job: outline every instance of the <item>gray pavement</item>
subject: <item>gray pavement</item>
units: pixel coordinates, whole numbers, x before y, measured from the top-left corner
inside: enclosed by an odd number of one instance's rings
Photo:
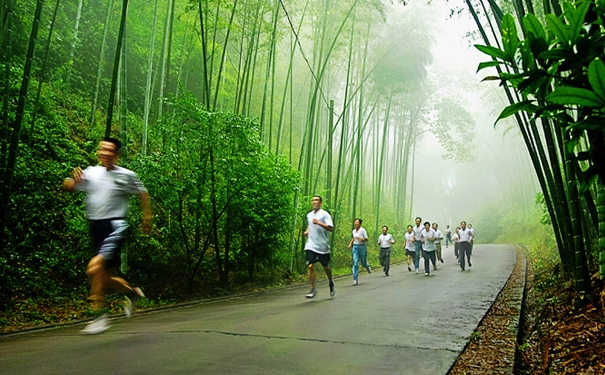
[[[360,285],[353,286],[350,276],[336,280],[336,297],[330,298],[326,281],[318,283],[319,296],[312,300],[306,300],[307,286],[288,289],[179,308],[114,319],[110,331],[94,336],[83,335],[79,332],[83,324],[0,337],[0,374],[311,374],[446,374],[511,273],[515,262],[515,249],[509,245],[475,245],[473,257],[473,267],[464,272],[455,264],[452,247],[443,250],[445,263],[429,277],[408,271],[406,266],[393,267],[388,278],[378,269],[360,276]]]

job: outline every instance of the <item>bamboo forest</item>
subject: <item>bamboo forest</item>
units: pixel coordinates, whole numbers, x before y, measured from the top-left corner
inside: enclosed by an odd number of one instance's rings
[[[375,243],[385,225],[394,238],[390,262],[411,271],[403,236],[417,217],[453,232],[463,222],[473,224],[477,244],[514,244],[527,262],[537,295],[526,293],[536,304],[538,322],[563,311],[600,314],[600,338],[604,338],[605,272],[605,1],[601,0],[431,0],[138,0],[0,0],[0,94],[2,98],[0,145],[0,331],[8,331],[87,318],[94,314],[88,304],[90,262],[95,246],[90,233],[87,195],[63,187],[76,171],[102,162],[99,142],[112,137],[122,142],[118,165],[136,173],[147,193],[130,199],[129,230],[118,261],[121,275],[145,292],[141,310],[307,283],[308,271],[305,246],[313,197],[318,196],[333,222],[329,239],[331,273],[351,279],[351,232],[358,217],[367,232],[369,266],[378,269],[380,247]],[[107,294],[110,312],[121,312],[121,295]],[[586,373],[605,372],[601,351],[599,364],[584,362]],[[316,278],[323,281],[327,274],[316,264]]]

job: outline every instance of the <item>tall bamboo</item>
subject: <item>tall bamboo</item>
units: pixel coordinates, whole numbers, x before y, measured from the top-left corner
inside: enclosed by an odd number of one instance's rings
[[[158,0],[155,0],[154,10],[154,14],[151,33],[151,38],[148,62],[147,78],[146,82],[145,95],[143,114],[142,143],[142,155],[146,157],[147,151],[148,134],[149,116],[150,112],[152,91],[151,87],[152,83],[153,67],[153,63],[155,47],[155,41],[158,10]]]
[[[109,0],[107,6],[102,40],[101,45],[101,50],[99,56],[99,63],[98,63],[96,80],[95,89],[93,95],[93,100],[91,112],[90,123],[91,125],[94,124],[98,101],[99,93],[100,91],[101,79],[104,66],[105,56],[105,51],[107,44],[107,38],[108,32],[110,25],[112,12],[113,8],[114,0]]]
[[[128,0],[123,0],[122,14],[121,17],[120,27],[117,40],[116,52],[115,54],[112,81],[110,92],[106,125],[105,133],[105,137],[110,137],[111,133],[111,129],[113,117],[113,110],[115,103],[115,96],[116,90],[117,78],[119,71],[119,67],[123,38],[127,15],[128,4]]]

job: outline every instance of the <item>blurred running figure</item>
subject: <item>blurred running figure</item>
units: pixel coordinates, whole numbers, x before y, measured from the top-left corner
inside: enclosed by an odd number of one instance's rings
[[[471,230],[466,227],[466,222],[462,220],[461,224],[461,228],[458,233],[459,237],[460,245],[460,251],[459,255],[460,261],[460,266],[463,271],[465,270],[465,254],[468,259],[469,268],[473,266],[470,261],[471,257],[470,250],[470,244],[473,240],[473,236]]]
[[[457,262],[459,263],[459,251],[460,247],[459,236],[458,232],[459,234],[460,227],[457,227],[455,231],[455,233],[452,237],[452,241],[454,245],[454,251]]]
[[[305,245],[306,259],[310,289],[310,291],[305,298],[314,298],[318,294],[315,288],[314,271],[314,264],[320,262],[329,280],[330,296],[335,296],[335,288],[332,276],[331,268],[329,267],[330,257],[329,235],[333,230],[334,226],[330,214],[321,208],[323,203],[321,197],[317,195],[312,197],[312,209],[307,215],[307,220],[308,226],[304,233],[307,240]]]
[[[431,227],[431,225],[428,221],[424,223],[424,228],[420,235],[420,239],[422,243],[423,250],[424,256],[425,272],[425,276],[430,276],[430,263],[432,262],[434,269],[437,270],[435,255],[435,249],[436,251],[435,242],[436,238],[435,235],[435,231]]]
[[[361,264],[367,269],[368,273],[372,272],[369,264],[367,261],[367,252],[366,243],[368,240],[368,236],[366,230],[361,226],[362,220],[358,218],[354,220],[354,228],[352,231],[352,238],[348,246],[349,249],[352,249],[353,267],[352,265],[353,279],[353,285],[358,285],[359,267],[358,262],[361,261]]]
[[[446,248],[448,248],[448,243],[451,242],[452,242],[452,237],[451,230],[449,225],[446,225],[445,237],[446,241]]]
[[[390,262],[390,258],[391,246],[395,241],[392,235],[388,233],[388,228],[386,225],[382,227],[382,233],[378,239],[378,244],[380,248],[379,259],[384,271],[385,276],[389,276]]]
[[[470,242],[470,255],[472,255],[474,246],[475,231],[471,224],[469,222],[468,227],[471,232],[473,238]],[[469,262],[469,267],[470,265],[470,260]]]
[[[442,262],[443,264],[444,262],[442,256],[442,250],[441,241],[443,238],[443,234],[438,228],[438,224],[433,222],[432,227],[432,228],[435,232],[435,236],[436,256],[437,260]]]
[[[140,195],[143,215],[143,231],[148,234],[151,224],[151,213],[147,191],[135,173],[130,170],[115,165],[120,153],[121,142],[114,138],[106,138],[99,143],[98,158],[102,165],[87,167],[84,171],[79,167],[72,170],[71,177],[64,180],[63,185],[66,191],[83,191],[87,193],[86,202],[87,217],[91,224],[91,231],[94,248],[94,254],[87,267],[87,274],[91,285],[89,301],[93,310],[98,312],[100,316],[87,325],[81,332],[88,334],[97,334],[110,328],[109,320],[103,311],[107,306],[105,295],[109,288],[127,296],[128,300],[125,309],[126,316],[131,315],[140,299],[144,296],[140,289],[131,287],[123,278],[117,276],[121,258],[121,248],[126,238],[128,224],[126,220],[129,206],[129,195]]]
[[[404,246],[406,252],[408,271],[411,271],[411,267],[413,260],[414,262],[416,252],[415,251],[415,234],[413,233],[413,229],[412,225],[408,225],[407,230],[404,236],[405,239]]]
[[[421,224],[422,219],[420,217],[416,217],[415,222],[415,226],[413,227],[413,231],[416,239],[415,244],[415,248],[414,265],[417,274],[419,271],[419,262],[422,255],[422,243],[420,240],[420,235],[424,228]]]

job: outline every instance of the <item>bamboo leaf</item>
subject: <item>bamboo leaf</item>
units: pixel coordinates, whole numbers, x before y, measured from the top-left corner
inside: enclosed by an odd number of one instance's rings
[[[545,100],[556,104],[573,105],[600,107],[605,105],[605,101],[598,96],[592,91],[586,89],[571,87],[559,87],[547,96]]]
[[[490,46],[480,45],[474,45],[478,50],[492,57],[501,59],[502,60],[507,61],[507,57],[506,53],[498,48]]]
[[[533,100],[528,100],[517,103],[515,103],[506,107],[501,113],[496,121],[494,125],[500,120],[508,117],[515,114],[520,111],[524,111],[532,113],[539,107],[533,104],[532,105]]]
[[[571,124],[565,128],[566,132],[574,129],[579,130],[601,130],[605,129],[604,119],[600,117],[590,117],[588,119]]]
[[[563,23],[559,18],[552,14],[546,14],[546,19],[548,30],[558,39],[559,43],[565,46],[569,46],[569,35],[568,26]]]
[[[500,62],[496,61],[489,61],[487,62],[483,62],[479,64],[476,72],[478,72],[483,69],[486,68],[500,65]]]
[[[540,53],[537,57],[541,59],[558,60],[568,59],[572,57],[573,57],[573,52],[568,48],[556,48]]]
[[[515,20],[511,14],[506,14],[503,19],[501,29],[502,42],[504,49],[504,51],[507,57],[507,61],[512,62],[516,51],[519,44],[519,40],[516,27]]]
[[[497,81],[501,80],[501,78],[497,76],[488,76],[484,78],[483,78],[481,82],[486,81]]]
[[[582,1],[574,12],[570,15],[570,19],[568,19],[569,25],[569,32],[570,30],[569,38],[572,43],[575,43],[577,39],[580,35],[584,22],[585,17],[590,5],[590,1]]]
[[[588,79],[592,89],[601,99],[605,100],[605,65],[599,58],[595,58],[590,64],[588,68]]]
[[[523,22],[526,32],[532,34],[534,38],[546,40],[546,36],[545,32],[541,23],[533,13],[529,13],[523,18]]]
[[[501,25],[504,15],[501,9],[494,0],[489,0],[489,4],[495,17],[498,24],[499,25]]]

